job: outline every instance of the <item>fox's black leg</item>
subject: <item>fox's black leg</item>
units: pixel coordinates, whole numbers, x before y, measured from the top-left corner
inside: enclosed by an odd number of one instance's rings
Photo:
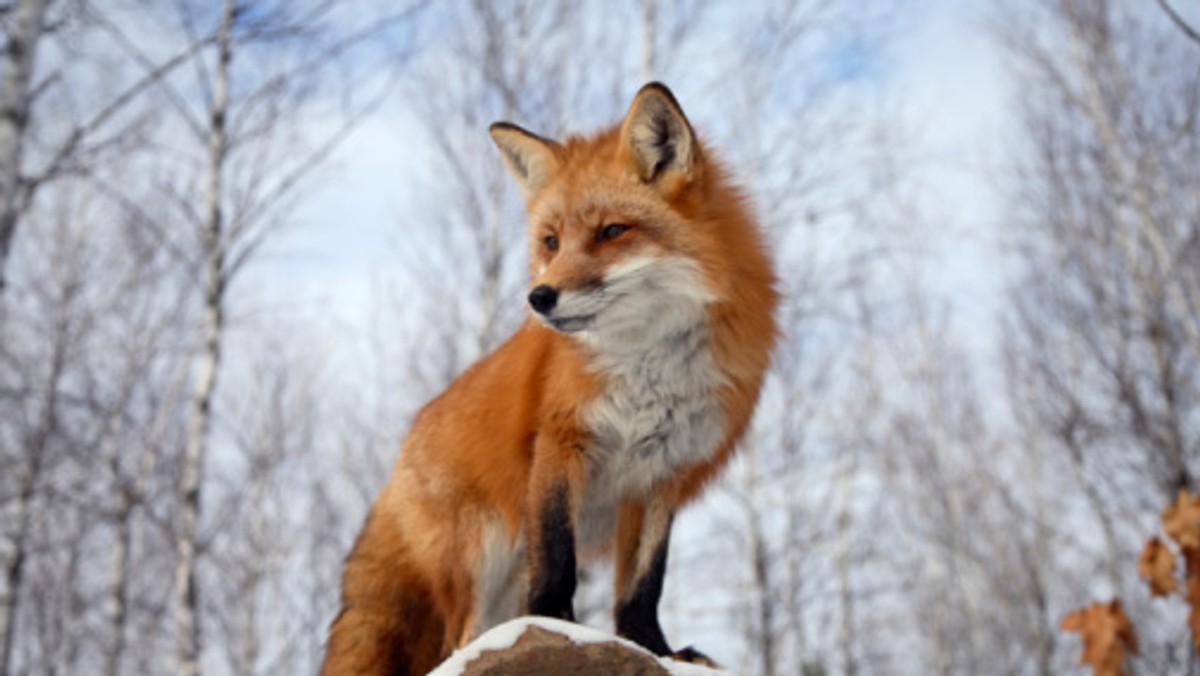
[[[618,635],[632,640],[658,655],[666,655],[671,652],[658,620],[657,609],[661,596],[665,574],[670,527],[668,522],[666,530],[660,540],[652,546],[654,553],[650,564],[635,581],[630,595],[618,601],[615,620]]]
[[[647,503],[627,502],[622,504],[618,515],[616,553],[616,601],[614,617],[618,635],[632,640],[658,655],[665,655],[671,652],[658,621],[657,608],[662,593],[672,516],[670,509],[664,503],[651,501]]]
[[[531,572],[528,602],[528,613],[574,621],[573,598],[576,587],[576,555],[567,484],[556,487],[540,505],[531,505],[530,523],[528,528],[531,566]]]
[[[657,610],[663,589],[673,514],[666,504],[652,501],[648,504],[630,502],[621,505],[617,531],[616,596],[615,621],[618,635],[630,639],[658,655],[671,657],[678,660],[716,666],[708,657],[689,647],[672,653],[660,626]]]

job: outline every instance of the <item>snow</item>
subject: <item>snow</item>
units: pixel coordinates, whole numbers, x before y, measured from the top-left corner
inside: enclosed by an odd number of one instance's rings
[[[666,657],[659,657],[658,660],[667,671],[674,676],[713,676],[729,673],[724,671],[710,668],[702,665],[682,662]]]
[[[463,648],[454,653],[428,676],[459,676],[463,674],[468,664],[479,657],[484,651],[501,651],[513,647],[526,629],[533,626],[564,636],[579,646],[600,643],[613,643],[648,654],[646,649],[630,641],[596,629],[558,619],[528,616],[515,619],[494,627]],[[679,662],[668,657],[658,657],[658,661],[672,676],[714,676],[725,672],[698,665]]]

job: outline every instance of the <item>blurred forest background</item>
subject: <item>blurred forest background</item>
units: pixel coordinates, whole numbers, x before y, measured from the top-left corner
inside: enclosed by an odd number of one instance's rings
[[[786,331],[745,454],[707,498],[680,518],[662,612],[670,639],[699,646],[740,674],[1059,674],[1078,670],[1079,638],[1058,629],[1064,615],[1093,601],[1120,597],[1140,634],[1139,674],[1200,674],[1181,599],[1152,599],[1136,573],[1138,552],[1178,488],[1200,489],[1200,12],[1181,0],[1076,0],[984,3],[803,0],[745,3],[692,0],[458,0],[438,3],[311,0],[8,0],[0,8],[0,435],[0,674],[269,674],[314,672],[339,595],[341,564],[418,408],[522,321],[526,249],[522,208],[485,128],[505,119],[552,137],[617,121],[644,80],[666,81],[698,129],[748,188],[773,243],[787,298],[780,319]],[[934,7],[974,6],[962,44],[980,43],[997,56],[998,133],[974,146],[925,151],[945,117],[925,125],[891,67]],[[608,576],[589,575],[578,601],[584,622],[606,627]],[[945,92],[947,107],[976,95],[971,89]]]

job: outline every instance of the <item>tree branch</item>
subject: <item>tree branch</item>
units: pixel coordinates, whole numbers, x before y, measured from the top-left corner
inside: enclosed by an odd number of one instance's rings
[[[1191,26],[1168,4],[1167,0],[1156,0],[1157,3],[1172,21],[1187,37],[1198,45],[1200,45],[1200,32]]]

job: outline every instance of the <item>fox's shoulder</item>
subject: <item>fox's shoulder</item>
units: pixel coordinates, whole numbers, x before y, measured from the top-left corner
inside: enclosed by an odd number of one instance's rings
[[[469,367],[421,411],[415,428],[455,426],[467,430],[489,430],[489,434],[502,436],[508,429],[513,434],[525,435],[540,425],[548,409],[565,409],[582,405],[599,387],[597,375],[591,371],[587,354],[579,344],[529,318],[511,337],[492,352]]]

